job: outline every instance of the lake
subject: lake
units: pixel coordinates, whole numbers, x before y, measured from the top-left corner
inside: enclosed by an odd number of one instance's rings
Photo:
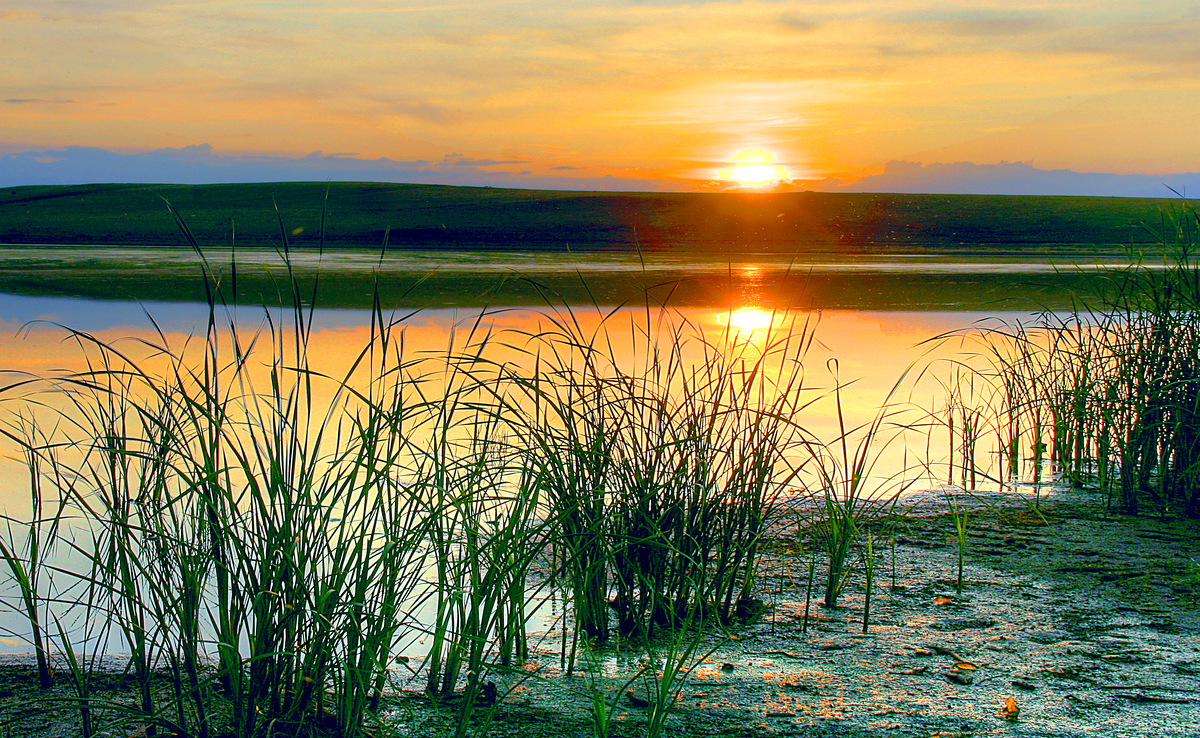
[[[536,324],[547,311],[568,308],[584,318],[617,311],[631,317],[663,303],[709,335],[731,328],[752,335],[755,321],[796,314],[814,315],[817,342],[809,358],[808,378],[814,390],[834,386],[825,364],[836,358],[841,382],[851,382],[843,399],[853,403],[858,417],[869,416],[907,367],[928,351],[927,340],[984,322],[1016,321],[1039,311],[1063,309],[1098,284],[1097,270],[1122,265],[1121,259],[1092,259],[1080,265],[1064,258],[1016,259],[983,255],[826,258],[799,263],[773,256],[720,258],[710,254],[693,257],[612,253],[453,252],[396,250],[382,255],[377,251],[293,251],[289,257],[303,303],[309,304],[316,287],[310,353],[319,364],[354,355],[366,343],[374,293],[382,310],[402,318],[409,348],[443,351],[456,326],[470,325],[483,310],[496,330],[536,332]],[[39,375],[78,367],[79,351],[54,324],[84,332],[104,342],[155,340],[158,329],[176,346],[203,334],[208,316],[198,255],[188,249],[24,247],[0,249],[0,346],[7,371]],[[290,303],[287,265],[276,250],[209,254],[209,267],[221,280],[230,313],[247,326],[263,324],[262,304],[275,305],[275,321],[283,320],[279,305]],[[814,419],[815,427],[829,431],[827,419]],[[231,298],[236,275],[237,303]]]
[[[228,397],[265,397],[276,386],[299,393],[316,416],[358,412],[341,387],[375,393],[379,378],[419,377],[422,397],[435,396],[456,381],[452,368],[485,345],[488,371],[519,374],[518,391],[554,369],[636,377],[641,391],[658,391],[705,401],[696,379],[716,360],[737,402],[789,409],[784,420],[807,438],[768,464],[801,467],[814,442],[835,448],[844,436],[851,456],[884,402],[894,405],[878,433],[865,494],[886,497],[899,489],[934,490],[950,478],[953,447],[943,413],[951,403],[992,402],[963,370],[985,347],[956,334],[974,326],[1011,324],[1041,310],[1061,310],[1097,279],[1097,270],[1120,262],[1077,265],[1049,258],[1032,262],[983,256],[828,259],[797,263],[775,257],[717,257],[455,252],[292,252],[289,266],[276,251],[253,251],[208,258],[218,302],[215,339],[223,347],[214,374],[232,371],[231,339],[258,346],[243,374],[221,386]],[[56,411],[88,433],[74,394],[60,385],[22,385],[27,377],[53,377],[124,362],[156,376],[184,373],[184,383],[199,383],[204,374],[209,313],[197,255],[181,249],[0,249],[0,353],[10,386],[0,399],[13,429],[54,431]],[[28,472],[11,444],[0,472],[0,506],[17,521],[30,518]],[[354,362],[378,334],[379,321],[392,325],[392,343],[403,346],[404,358],[375,374]],[[1002,476],[990,435],[974,449],[981,489]],[[314,444],[312,453],[333,457],[338,451],[344,429]],[[253,398],[230,422],[250,428],[262,406]],[[568,344],[567,353],[598,348],[606,364],[598,369],[580,354],[556,356]],[[654,386],[658,362],[677,362],[679,369]],[[797,400],[773,406],[780,386],[794,389]],[[428,430],[420,420],[405,430],[410,441]],[[87,455],[90,441],[62,452]],[[283,307],[297,299],[306,308],[297,314]],[[14,650],[28,649],[19,637],[5,641]],[[1019,494],[1036,494],[1029,484],[1013,484]],[[296,315],[308,337],[297,343]],[[305,361],[308,374],[286,376]]]

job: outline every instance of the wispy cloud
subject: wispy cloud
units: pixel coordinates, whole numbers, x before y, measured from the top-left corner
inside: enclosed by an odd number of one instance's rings
[[[775,21],[779,28],[790,33],[805,34],[810,33],[818,28],[820,25],[809,18],[790,13],[785,13],[778,16]]]
[[[995,38],[1000,37],[1039,34],[1049,30],[1064,27],[1064,23],[1055,19],[1053,15],[1045,10],[974,7],[945,10],[929,9],[900,15],[900,20],[906,23],[927,26],[930,31],[962,36]]]
[[[502,165],[529,164],[529,160],[502,160],[480,159],[461,155],[463,154],[454,153],[445,155],[438,165],[445,167],[490,167]]]
[[[5,150],[54,150],[69,140],[103,148],[144,149],[210,142],[223,151],[296,155],[315,150],[353,150],[368,158],[440,161],[445,151],[461,152],[465,160],[509,162],[509,151],[557,153],[513,156],[543,175],[564,166],[695,187],[696,162],[718,161],[742,148],[771,147],[779,159],[814,172],[847,172],[943,147],[991,140],[990,161],[1030,158],[1041,129],[1033,125],[1080,103],[1155,85],[1141,123],[1094,105],[1095,127],[1055,138],[1064,164],[1082,169],[1097,166],[1096,149],[1139,146],[1147,167],[1173,153],[1183,166],[1200,159],[1200,142],[1151,136],[1153,118],[1200,118],[1200,14],[1191,0],[984,0],[968,3],[939,0],[571,0],[555,3],[521,1],[476,3],[399,0],[291,3],[257,0],[7,0],[0,19],[0,87],[7,103],[0,121],[0,146]],[[1078,144],[1104,129],[1105,144]],[[997,142],[996,130],[1025,131]]]

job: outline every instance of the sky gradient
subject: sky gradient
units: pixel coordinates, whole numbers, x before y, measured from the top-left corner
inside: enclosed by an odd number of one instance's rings
[[[1200,170],[1200,42],[1200,7],[1191,2],[938,2],[891,0],[808,2],[672,2],[663,0],[449,3],[396,0],[207,0],[8,0],[0,11],[0,152],[48,165],[69,147],[92,147],[120,156],[189,147],[239,163],[304,157],[399,162],[413,181],[611,189],[706,190],[737,186],[717,177],[740,150],[769,151],[798,187],[829,189],[884,172],[888,163],[993,165],[1019,161],[1033,169],[1158,177]],[[891,167],[892,175],[924,171]]]

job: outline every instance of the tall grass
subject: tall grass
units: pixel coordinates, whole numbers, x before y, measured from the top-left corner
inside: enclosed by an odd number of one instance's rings
[[[23,451],[30,479],[31,515],[13,521],[0,549],[18,594],[5,604],[25,615],[44,681],[53,648],[60,651],[78,695],[85,736],[107,729],[192,736],[365,735],[378,721],[397,653],[425,644],[420,680],[431,697],[457,710],[456,733],[485,732],[499,688],[528,658],[528,625],[557,582],[568,589],[566,661],[615,637],[645,645],[662,634],[674,645],[653,689],[661,708],[650,721],[656,732],[700,648],[687,630],[755,611],[760,543],[784,515],[796,515],[826,560],[824,603],[833,608],[858,559],[873,587],[876,538],[862,534],[917,478],[877,467],[888,446],[939,424],[950,432],[951,482],[1015,479],[1028,452],[1036,482],[1045,438],[1058,473],[1080,485],[1097,484],[1122,508],[1200,514],[1200,282],[1189,248],[1180,248],[1164,269],[1114,272],[1098,303],[1081,302],[1079,311],[983,331],[985,369],[955,360],[943,418],[923,429],[899,422],[897,401],[906,371],[876,414],[860,425],[845,416],[835,362],[832,392],[811,386],[806,372],[817,324],[808,313],[779,314],[765,330],[709,329],[648,298],[639,310],[559,307],[551,298],[536,329],[498,329],[488,313],[456,329],[444,347],[411,347],[405,333],[410,314],[387,314],[376,299],[365,344],[337,366],[318,366],[311,350],[317,292],[303,294],[288,265],[280,282],[280,309],[236,305],[236,267],[225,281],[203,266],[209,306],[203,334],[180,341],[161,329],[137,343],[111,342],[65,328],[84,360],[81,371],[15,380],[0,392],[16,409],[5,432]],[[103,704],[88,685],[98,655],[110,649],[130,653],[137,704]],[[818,400],[835,404],[838,425],[834,439],[816,438],[803,424]],[[995,439],[999,468],[978,461],[989,438]],[[280,217],[281,258],[290,266],[287,232]],[[79,566],[46,565],[58,549]],[[603,700],[596,702],[600,724],[613,713]]]
[[[803,378],[814,326],[803,318],[749,335],[728,327],[714,334],[650,300],[640,313],[547,308],[539,330],[495,332],[485,315],[451,335],[445,348],[408,347],[404,327],[411,315],[388,315],[376,301],[364,347],[335,366],[316,366],[311,349],[316,294],[302,294],[291,272],[286,231],[281,221],[281,309],[237,305],[236,268],[223,280],[201,261],[209,302],[203,334],[181,340],[161,329],[135,342],[112,342],[62,327],[79,348],[83,370],[15,381],[3,390],[19,412],[8,434],[26,453],[35,510],[27,523],[16,520],[4,553],[41,659],[48,662],[50,623],[71,673],[87,735],[112,727],[148,735],[363,735],[393,679],[393,656],[424,638],[423,681],[428,694],[458,709],[457,734],[485,730],[498,679],[528,658],[527,626],[553,580],[569,583],[573,637],[598,648],[613,633],[644,643],[660,628],[677,635],[698,623],[729,620],[755,598],[759,543],[783,508],[797,500],[813,440],[799,422],[814,397]],[[128,651],[138,698],[134,706],[102,702],[87,685],[104,651]],[[76,617],[69,620],[37,577],[66,520],[75,568],[57,567],[54,591],[72,591]],[[678,688],[676,678],[663,678],[663,696]],[[677,671],[693,652],[680,644]]]
[[[911,426],[901,421],[908,408],[896,400],[908,374],[907,369],[893,386],[870,421],[852,427],[843,407],[843,386],[838,376],[836,360],[829,363],[834,380],[833,399],[835,403],[838,433],[829,443],[813,439],[806,444],[811,474],[809,485],[817,492],[817,510],[802,518],[817,546],[825,555],[827,563],[823,602],[826,607],[834,608],[850,574],[852,554],[857,551],[873,558],[873,544],[870,551],[861,550],[860,537],[867,523],[890,515],[899,497],[922,477],[905,463],[898,469],[881,470],[878,465],[888,446],[903,441]],[[864,567],[873,576],[873,560]]]
[[[1010,478],[1017,478],[1023,457],[1033,462],[1026,475],[1037,487],[1043,480],[1043,461],[1051,464],[1050,474],[1074,486],[1098,488],[1113,507],[1130,514],[1149,509],[1164,514],[1200,515],[1200,292],[1200,271],[1196,262],[1197,212],[1186,202],[1166,213],[1158,227],[1162,244],[1158,264],[1138,254],[1129,267],[1107,268],[1096,292],[1077,296],[1074,310],[1043,314],[1030,320],[981,328],[983,366],[975,366],[971,382],[982,381],[987,392],[976,392],[976,403],[959,403],[976,418],[975,426],[964,411],[961,428],[964,464],[969,462],[966,444],[976,427],[993,429]],[[1005,474],[990,472],[989,481],[1001,482]],[[962,486],[974,487],[964,468]],[[971,384],[958,381],[953,386],[961,389]]]
[[[30,508],[27,521],[5,516],[7,536],[0,538],[0,554],[20,594],[19,608],[30,627],[29,637],[35,654],[39,684],[42,689],[50,688],[54,680],[48,657],[48,636],[50,623],[46,622],[47,602],[50,596],[43,575],[52,556],[65,508],[65,499],[46,500],[43,490],[43,458],[28,447],[24,449],[24,461],[29,474]],[[0,432],[22,444],[45,445],[45,435],[35,422],[18,413],[10,427]]]
[[[713,336],[665,307],[648,307],[639,315],[611,311],[585,317],[569,309],[550,314],[539,332],[511,336],[505,341],[525,356],[530,375],[509,377],[522,396],[513,406],[519,424],[514,433],[531,483],[544,492],[553,546],[561,552],[580,636],[601,647],[610,634],[608,592],[612,591],[618,632],[637,641],[652,636],[655,627],[677,628],[695,607],[702,617],[728,620],[739,602],[752,598],[760,537],[796,491],[806,433],[797,420],[810,399],[803,381],[803,360],[812,340],[812,324],[777,325],[752,337],[728,328]]]

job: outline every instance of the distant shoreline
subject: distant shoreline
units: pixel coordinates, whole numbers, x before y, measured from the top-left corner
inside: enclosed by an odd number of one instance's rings
[[[26,186],[0,189],[0,243],[10,247],[43,244],[83,247],[112,244],[151,248],[187,244],[167,205],[168,200],[201,246],[217,249],[282,247],[315,248],[324,243],[325,248],[379,248],[490,251],[619,251],[623,252],[798,255],[824,253],[842,256],[873,254],[1105,255],[1155,247],[1182,205],[1169,199],[1042,196],[918,195],[858,193],[608,193],[337,182],[206,185],[132,185]]]

